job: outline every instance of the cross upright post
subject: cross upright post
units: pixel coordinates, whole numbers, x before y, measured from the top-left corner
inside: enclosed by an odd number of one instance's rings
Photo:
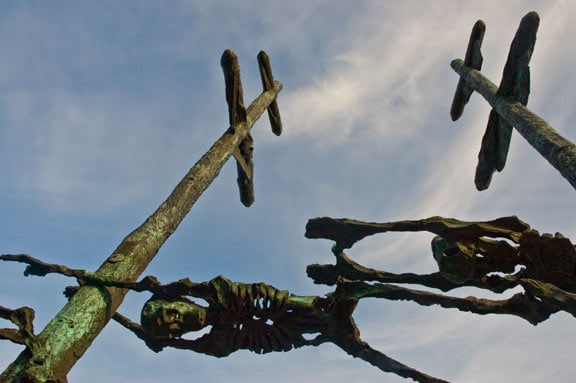
[[[261,78],[264,90],[265,91],[274,90],[274,78],[272,73],[271,66],[268,54],[264,51],[261,51],[257,56]],[[282,132],[282,124],[279,111],[278,105],[275,99],[269,106],[267,110],[272,130],[275,135],[280,136]]]
[[[247,145],[250,129],[275,100],[282,87],[280,82],[275,81],[256,98],[246,110],[243,105],[239,71],[236,55],[230,50],[224,53],[222,62],[226,78],[227,98],[231,116],[230,127],[193,166],[163,203],[137,228],[126,237],[94,274],[99,278],[127,282],[135,282],[156,255],[163,244],[176,229],[202,194],[217,176],[224,165],[233,154],[238,152],[240,146]],[[64,383],[69,371],[81,357],[114,314],[129,290],[120,288],[83,285],[61,310],[31,342],[29,346],[0,375],[0,382]],[[244,158],[244,152],[235,158]]]

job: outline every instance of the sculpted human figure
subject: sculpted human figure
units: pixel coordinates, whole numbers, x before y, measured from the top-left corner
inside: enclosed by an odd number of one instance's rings
[[[145,304],[141,313],[141,324],[134,322],[117,312],[113,314],[113,318],[144,341],[148,347],[157,352],[166,347],[186,349],[218,357],[224,357],[238,350],[248,350],[259,354],[277,351],[286,351],[308,345],[315,346],[328,342],[335,344],[348,354],[366,361],[383,371],[392,373],[424,383],[438,383],[446,381],[433,377],[401,363],[374,349],[360,338],[360,332],[355,323],[352,315],[360,299],[369,297],[376,298],[387,298],[389,293],[382,284],[370,284],[338,278],[335,291],[324,296],[303,296],[292,294],[263,283],[240,283],[218,276],[207,282],[197,283],[184,279],[162,286],[154,276],[148,276],[137,282],[116,281],[102,278],[95,273],[44,262],[25,254],[0,256],[0,260],[21,262],[28,264],[24,275],[43,275],[55,273],[77,278],[80,284],[89,284],[103,288],[112,287],[127,289],[139,292],[147,291],[154,294]],[[209,332],[194,338],[191,333],[209,327]],[[79,287],[69,287],[65,293],[69,297],[76,293]],[[200,298],[205,304],[196,303],[190,298]],[[17,337],[11,336],[11,340],[21,343]],[[398,296],[396,291],[392,291],[393,296]]]
[[[263,283],[238,283],[219,276],[207,282],[195,283],[185,279],[166,285],[156,285],[148,289],[155,293],[145,304],[141,313],[141,326],[117,313],[114,318],[141,338],[155,352],[167,347],[186,349],[219,357],[223,357],[242,349],[261,354],[277,351],[286,351],[308,345],[315,346],[328,342],[335,344],[351,355],[365,360],[382,370],[421,382],[445,382],[403,364],[372,348],[360,338],[360,333],[352,316],[360,298],[373,296],[369,286],[345,280],[339,281],[336,290],[325,297],[296,295]],[[211,325],[209,332],[194,339],[189,334]],[[200,298],[206,302],[206,306],[194,302],[189,297]],[[146,278],[142,284],[147,285]]]
[[[141,326],[147,336],[146,342],[155,350],[159,350],[166,346],[185,348],[219,357],[223,357],[239,349],[245,349],[258,353],[266,353],[274,351],[285,351],[308,344],[314,343],[316,338],[326,329],[332,313],[327,309],[330,305],[329,299],[315,296],[298,296],[262,283],[249,284],[232,282],[221,275],[209,281],[197,284],[184,279],[171,285],[181,284],[179,293],[186,291],[188,296],[200,297],[207,302],[207,306],[200,305],[183,295],[170,295],[170,290],[156,294],[144,304],[141,315]],[[196,339],[187,339],[182,335],[202,329],[211,325],[210,331]],[[303,334],[318,334],[308,341]]]

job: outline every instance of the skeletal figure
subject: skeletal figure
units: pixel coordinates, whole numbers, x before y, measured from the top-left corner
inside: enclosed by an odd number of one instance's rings
[[[435,305],[480,314],[503,314],[519,316],[533,324],[541,323],[559,310],[576,316],[576,249],[570,241],[561,235],[540,234],[516,217],[503,217],[491,221],[469,222],[433,216],[427,219],[380,223],[323,217],[309,220],[306,230],[306,237],[331,239],[336,242],[332,249],[336,259],[336,265],[308,265],[307,274],[317,283],[336,286],[335,291],[325,296],[298,296],[263,283],[238,283],[219,276],[207,282],[193,283],[188,278],[162,286],[152,275],[138,282],[115,281],[102,278],[99,274],[46,263],[25,254],[0,255],[0,260],[28,263],[25,274],[43,276],[51,272],[77,278],[81,284],[89,284],[100,288],[115,287],[153,294],[143,307],[140,325],[115,312],[113,318],[134,333],[156,352],[168,347],[191,350],[222,358],[242,348],[259,354],[277,351],[286,351],[304,346],[316,346],[328,342],[335,344],[351,356],[361,358],[382,370],[421,382],[445,382],[400,363],[378,351],[362,340],[352,315],[359,301],[364,298],[412,301],[425,306]],[[393,231],[430,232],[437,235],[432,242],[432,251],[440,272],[424,275],[408,273],[396,274],[367,268],[353,261],[343,251],[367,236]],[[417,284],[446,291],[465,286],[473,286],[499,293],[518,285],[525,290],[501,301],[472,297],[460,298],[398,286],[390,283]],[[0,336],[31,347],[36,342],[31,327],[31,319],[24,321],[12,319],[14,310],[0,309],[0,314],[18,325],[19,329],[2,329]],[[209,332],[194,339],[187,335],[211,325]],[[207,307],[194,302],[189,298],[199,298],[207,302]]]
[[[403,364],[372,348],[360,338],[360,333],[352,316],[359,300],[364,297],[374,296],[370,288],[358,283],[343,280],[339,282],[335,292],[324,297],[295,295],[263,283],[250,284],[233,282],[223,277],[219,276],[207,282],[195,283],[185,279],[166,285],[161,285],[151,276],[133,285],[107,281],[107,285],[129,288],[139,291],[148,290],[155,294],[146,302],[141,312],[141,326],[116,312],[114,319],[143,339],[150,348],[157,352],[166,347],[186,349],[219,357],[223,357],[243,348],[260,354],[278,351],[286,351],[308,345],[315,346],[328,342],[335,344],[351,355],[365,360],[382,370],[421,382],[433,383],[446,381],[428,375]],[[185,334],[203,329],[211,325],[210,331],[196,339],[184,338]],[[188,298],[189,296],[203,299],[208,303],[207,307],[199,305]]]
[[[138,282],[114,281],[85,270],[68,268],[62,265],[47,263],[25,254],[9,255],[0,255],[0,260],[27,263],[25,275],[43,276],[51,272],[76,278],[82,284],[88,284],[102,288],[111,287],[152,292],[153,296],[145,303],[141,315],[141,325],[115,312],[113,318],[143,340],[156,353],[167,347],[192,350],[221,358],[243,348],[260,354],[276,351],[286,351],[308,345],[315,346],[328,342],[333,343],[350,355],[364,360],[383,371],[388,372],[423,383],[437,383],[446,381],[428,375],[401,363],[374,349],[360,338],[360,332],[355,323],[352,315],[360,299],[370,297],[387,297],[382,284],[371,285],[361,282],[338,279],[335,291],[325,296],[298,296],[263,283],[238,283],[219,276],[207,282],[195,283],[186,278],[162,286],[154,276],[148,276]],[[210,325],[210,331],[196,339],[183,338],[185,334],[199,330]],[[206,301],[209,306],[201,306],[188,298],[195,297]],[[77,291],[78,287],[66,288],[65,294],[69,297]]]
[[[576,317],[576,249],[570,240],[559,234],[540,234],[515,216],[486,221],[462,221],[450,218],[432,217],[424,219],[379,223],[324,217],[309,220],[305,236],[309,238],[325,238],[336,242],[332,250],[336,258],[336,265],[308,265],[307,274],[317,283],[332,285],[342,278],[355,281],[357,292],[368,291],[362,295],[395,300],[411,300],[423,305],[439,305],[479,314],[506,314],[519,316],[534,324],[542,322],[558,311],[565,311]],[[353,261],[343,251],[365,237],[384,232],[419,232],[424,231],[436,234],[432,242],[432,252],[439,269],[437,273],[422,275],[409,273],[397,274],[367,268]],[[524,291],[504,300],[490,300],[473,297],[459,298],[390,285],[389,283],[416,284],[446,291],[465,286],[475,287],[500,293],[518,286],[523,287]],[[385,284],[372,284],[368,289],[360,281],[377,281]]]
[[[157,351],[166,346],[191,349],[195,351],[219,357],[226,356],[239,349],[245,349],[258,353],[266,353],[274,351],[286,351],[308,344],[314,344],[316,340],[306,340],[303,335],[307,333],[320,333],[326,327],[332,313],[326,311],[330,304],[329,299],[312,296],[298,296],[262,283],[249,284],[232,282],[221,275],[209,281],[197,284],[186,279],[171,284],[171,288],[154,294],[152,298],[145,303],[141,315],[141,323],[147,344]],[[169,291],[178,286],[178,293],[184,292],[188,295],[203,299],[209,304],[206,308],[181,295],[175,296]],[[212,326],[210,332],[194,340],[182,338],[184,334],[202,329],[207,326]]]

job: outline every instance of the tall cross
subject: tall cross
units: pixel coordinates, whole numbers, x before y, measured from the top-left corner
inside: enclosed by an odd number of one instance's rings
[[[475,183],[478,190],[488,189],[494,171],[502,171],[506,162],[513,127],[576,188],[576,146],[564,138],[545,121],[526,107],[530,88],[529,62],[534,48],[539,21],[537,12],[531,12],[524,16],[512,42],[499,88],[480,73],[482,58],[480,47],[484,33],[484,24],[480,21],[476,23],[472,32],[465,60],[457,59],[452,61],[451,66],[460,76],[451,110],[451,118],[456,121],[462,114],[464,107],[473,91],[480,93],[493,108],[490,113],[487,129],[483,137],[476,170]]]
[[[101,278],[129,282],[135,282],[156,255],[163,244],[176,229],[201,195],[218,175],[229,158],[234,155],[240,164],[238,169],[247,174],[238,177],[246,177],[249,183],[240,185],[243,204],[248,205],[253,202],[251,147],[250,129],[266,109],[275,121],[271,124],[275,133],[279,133],[281,125],[275,98],[283,87],[281,83],[273,80],[267,59],[260,67],[265,69],[266,80],[263,91],[246,110],[243,104],[237,57],[231,50],[226,50],[222,58],[226,84],[226,92],[230,115],[230,127],[195,164],[183,178],[168,197],[147,220],[126,237],[94,274]],[[34,339],[33,343],[17,357],[0,376],[0,381],[64,382],[69,371],[112,317],[123,300],[128,290],[113,287],[104,289],[94,286],[84,285]]]

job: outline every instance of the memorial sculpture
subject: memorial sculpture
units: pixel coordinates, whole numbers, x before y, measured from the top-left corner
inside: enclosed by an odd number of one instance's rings
[[[25,351],[0,377],[2,381],[41,382],[65,382],[68,371],[109,319],[113,318],[141,339],[155,352],[170,347],[224,357],[238,350],[248,350],[256,353],[283,352],[305,346],[315,346],[329,342],[385,371],[420,382],[445,382],[394,360],[363,341],[352,316],[358,302],[365,298],[412,301],[423,306],[437,305],[477,314],[504,314],[518,316],[535,325],[561,310],[576,317],[576,250],[571,241],[560,234],[541,234],[514,216],[485,221],[470,222],[436,216],[425,219],[378,223],[326,217],[311,219],[306,226],[306,237],[333,240],[334,265],[308,265],[307,274],[315,283],[335,286],[334,291],[324,296],[299,296],[263,283],[233,282],[221,276],[199,283],[184,279],[163,285],[152,275],[136,281],[162,244],[174,230],[229,157],[236,158],[241,202],[248,207],[254,201],[251,127],[264,110],[268,111],[273,132],[278,135],[283,131],[275,98],[283,86],[274,81],[267,54],[261,52],[258,57],[264,92],[248,109],[244,108],[237,56],[228,49],[222,57],[230,122],[228,131],[193,168],[169,198],[145,223],[126,238],[96,273],[44,262],[25,254],[4,254],[0,260],[27,263],[25,275],[44,276],[52,272],[76,278],[79,286],[66,288],[70,303],[62,312],[79,323],[88,321],[93,326],[67,343],[53,340],[61,325],[58,316],[37,336],[33,327],[34,311],[26,307],[11,309],[0,306],[0,317],[15,323],[16,328],[0,329],[0,337],[25,346]],[[477,190],[489,187],[494,171],[503,171],[513,128],[518,131],[576,188],[576,148],[526,107],[530,85],[529,65],[540,17],[531,11],[522,20],[512,44],[499,88],[480,74],[482,63],[481,46],[486,27],[480,20],[474,26],[464,61],[455,59],[451,66],[460,76],[450,114],[453,120],[459,119],[474,90],[482,94],[493,107],[482,143],[475,178]],[[397,274],[363,267],[343,252],[367,236],[392,232],[423,232],[432,233],[431,252],[439,271],[423,275],[409,273]],[[409,289],[395,284],[419,285],[445,292],[462,287],[472,287],[499,293],[521,286],[522,291],[502,301],[472,297],[460,298],[423,290]],[[144,305],[139,324],[116,311],[127,290],[153,294]],[[91,300],[102,318],[94,321],[73,310],[77,300]],[[194,338],[194,333],[210,325],[210,331]],[[118,271],[130,261],[127,275]],[[190,180],[201,180],[200,186]]]
[[[352,356],[363,359],[384,371],[421,382],[445,382],[392,359],[363,341],[352,314],[362,298],[377,298],[412,301],[425,306],[435,305],[480,314],[506,314],[518,316],[535,325],[547,319],[556,312],[564,311],[576,317],[576,250],[571,242],[560,234],[541,234],[516,217],[505,217],[490,221],[466,222],[448,218],[436,217],[421,220],[375,223],[323,217],[310,220],[306,228],[306,237],[328,239],[336,242],[332,249],[336,259],[336,265],[309,265],[307,271],[313,282],[336,286],[334,292],[323,296],[298,296],[263,283],[240,283],[218,276],[207,282],[197,283],[184,279],[164,285],[160,284],[155,277],[149,276],[138,282],[121,282],[102,278],[94,273],[43,262],[28,255],[1,255],[0,260],[28,263],[25,274],[43,276],[51,272],[77,278],[80,284],[127,289],[139,292],[147,291],[153,294],[143,307],[139,324],[116,312],[113,318],[142,339],[150,349],[158,352],[167,347],[190,350],[222,358],[238,350],[248,350],[259,354],[286,351],[305,346],[317,346],[328,341],[335,344]],[[438,265],[439,272],[425,275],[411,274],[395,274],[363,267],[349,258],[343,251],[367,236],[391,232],[421,232],[436,233],[431,242],[431,252]],[[519,285],[525,290],[505,300],[491,300],[472,297],[460,298],[398,286],[393,283],[422,285],[445,291],[470,286],[500,293]],[[5,337],[19,343],[34,344],[29,325],[23,323],[19,336]],[[211,325],[210,331],[196,338],[186,336]],[[207,302],[206,306],[193,302],[194,297]],[[78,288],[68,288],[67,294],[72,297]]]
[[[118,313],[112,317],[143,340],[151,350],[158,352],[167,347],[190,350],[218,357],[224,357],[238,350],[248,350],[259,354],[286,351],[304,346],[316,346],[328,342],[334,343],[352,356],[363,359],[384,371],[421,382],[445,382],[401,363],[374,349],[360,338],[360,333],[352,316],[359,299],[376,296],[366,285],[341,279],[334,292],[324,297],[295,295],[263,283],[240,283],[218,276],[207,282],[197,283],[184,279],[164,285],[160,284],[154,276],[147,276],[139,282],[124,282],[104,279],[93,273],[83,270],[71,269],[61,265],[49,264],[24,254],[0,256],[0,260],[22,262],[28,264],[24,274],[42,276],[51,272],[77,278],[80,283],[95,286],[128,289],[139,292],[148,291],[154,293],[142,308],[141,325]],[[196,339],[185,336],[210,325],[210,331]],[[79,287],[71,287],[66,290],[66,296],[72,297]],[[209,305],[203,306],[193,301],[193,297],[203,299]],[[25,340],[33,343],[33,337]]]

